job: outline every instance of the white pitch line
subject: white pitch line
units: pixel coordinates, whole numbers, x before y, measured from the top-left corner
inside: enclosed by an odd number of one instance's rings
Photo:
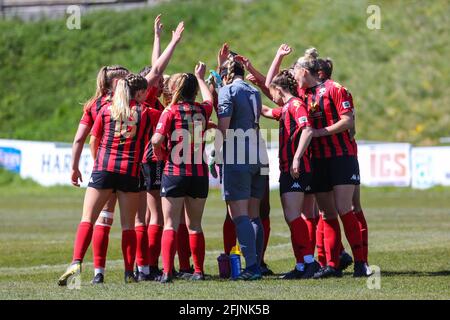
[[[59,271],[63,271],[67,268],[68,264],[44,265],[40,265],[27,267],[0,267],[0,275],[6,275],[12,273],[16,275],[21,274],[28,274],[39,273],[43,271],[53,271],[57,272]],[[122,266],[124,261],[121,259],[119,260],[107,260],[106,268]],[[276,244],[278,245],[269,246],[267,249],[268,252],[279,249],[291,246],[291,243]],[[205,252],[207,256],[215,256],[224,252],[220,250],[210,250]],[[93,269],[93,262],[87,262],[83,264],[83,270]],[[210,264],[209,262],[204,264]],[[214,261],[215,264],[215,258]]]

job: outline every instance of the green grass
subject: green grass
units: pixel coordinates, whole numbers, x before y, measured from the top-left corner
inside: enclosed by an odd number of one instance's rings
[[[82,17],[81,30],[67,30],[65,20],[35,22],[26,24],[16,21],[0,21],[0,137],[37,140],[72,141],[81,112],[81,105],[94,91],[97,70],[103,65],[123,64],[135,72],[148,63],[152,40],[152,26],[154,15],[162,12],[165,29],[163,45],[167,43],[171,29],[182,19],[186,22],[185,35],[168,69],[169,73],[190,71],[198,60],[205,61],[209,67],[214,67],[216,51],[224,41],[228,41],[234,50],[250,57],[256,67],[266,73],[278,45],[286,41],[296,49],[284,66],[291,64],[309,46],[317,47],[321,55],[333,57],[335,64],[334,78],[349,88],[353,94],[358,113],[358,139],[404,141],[427,145],[436,143],[441,136],[450,136],[450,105],[448,87],[450,81],[448,28],[449,2],[444,0],[424,2],[419,0],[377,1],[381,9],[381,30],[369,30],[366,26],[368,1],[260,0],[248,3],[238,0],[209,1],[205,0],[174,1],[149,9],[116,13],[98,12]],[[275,127],[277,123],[264,120],[263,126]]]
[[[221,228],[224,216],[224,206],[217,191],[211,191],[204,216],[204,227],[206,238],[206,272],[214,276],[213,280],[202,283],[192,283],[181,280],[166,286],[156,283],[122,284],[123,266],[120,247],[120,229],[118,225],[118,215],[112,230],[107,264],[106,283],[103,287],[93,287],[89,282],[93,274],[91,261],[92,253],[88,251],[80,291],[57,287],[56,281],[70,260],[75,230],[80,218],[84,190],[67,187],[44,188],[16,183],[0,186],[0,299],[234,299],[446,299],[450,299],[450,201],[450,188],[441,188],[424,191],[388,188],[384,189],[362,189],[362,196],[370,232],[370,263],[381,267],[381,290],[371,290],[367,288],[365,279],[353,279],[348,271],[342,279],[298,281],[287,282],[270,277],[262,281],[247,283],[223,281],[217,279],[217,265],[216,258],[222,249],[222,239]],[[282,216],[278,194],[275,190],[271,195],[271,212],[272,232],[265,259],[276,274],[286,271],[294,264],[287,227]]]

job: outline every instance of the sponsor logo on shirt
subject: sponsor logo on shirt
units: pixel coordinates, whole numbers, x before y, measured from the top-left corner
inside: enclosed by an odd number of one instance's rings
[[[351,105],[349,101],[344,101],[343,103],[342,101],[342,106],[344,109],[348,109],[351,108]]]
[[[301,116],[303,117],[298,118],[298,122],[301,124],[307,123],[308,121],[307,117],[305,116]]]

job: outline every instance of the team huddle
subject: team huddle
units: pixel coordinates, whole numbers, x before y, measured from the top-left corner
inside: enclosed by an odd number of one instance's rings
[[[94,272],[93,284],[104,283],[109,234],[114,218],[115,205],[118,201],[122,231],[122,250],[125,268],[124,283],[147,281],[171,282],[175,279],[204,281],[205,239],[202,227],[202,219],[209,188],[209,176],[219,176],[226,212],[223,228],[224,251],[227,256],[238,242],[246,265],[234,280],[257,280],[272,273],[264,259],[270,233],[268,159],[260,121],[260,116],[279,121],[279,191],[285,220],[289,227],[295,265],[292,270],[281,275],[281,279],[300,279],[341,277],[343,270],[354,264],[353,277],[364,277],[372,274],[368,265],[368,236],[367,225],[360,203],[359,185],[360,181],[355,134],[355,113],[352,96],[347,89],[331,79],[333,68],[331,58],[322,59],[315,48],[309,48],[289,69],[279,70],[283,59],[293,51],[287,44],[281,45],[266,75],[256,70],[248,58],[231,51],[226,42],[219,50],[216,70],[211,70],[205,81],[206,65],[199,61],[192,73],[163,74],[183,35],[184,23],[179,23],[167,47],[161,53],[160,40],[163,27],[160,14],[155,20],[151,64],[135,75],[123,66],[104,66],[98,72],[96,93],[85,105],[72,148],[72,185],[79,186],[82,179],[79,163],[84,144],[89,136],[94,165],[85,195],[81,220],[76,233],[72,262],[57,283],[64,287],[71,277],[80,273],[87,249],[92,242]],[[214,149],[208,156],[205,150],[207,133],[214,133]],[[345,252],[341,239],[339,217],[353,256]],[[274,102],[274,107],[262,105],[261,92]],[[214,111],[217,116],[217,124],[210,120]],[[175,254],[180,262],[175,270]],[[161,256],[162,270],[158,267]]]

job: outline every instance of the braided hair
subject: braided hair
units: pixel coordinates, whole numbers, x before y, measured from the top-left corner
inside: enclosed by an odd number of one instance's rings
[[[293,96],[298,97],[297,89],[298,85],[298,84],[294,77],[289,69],[285,69],[285,70],[280,71],[274,78],[271,83],[271,86],[275,86],[281,88],[282,90],[289,91]]]
[[[97,75],[97,81],[96,91],[94,95],[84,104],[84,110],[86,111],[90,106],[93,102],[102,96],[106,95],[112,90],[113,80],[118,79],[124,78],[129,72],[129,70],[122,66],[118,65],[111,66],[103,66],[99,71]]]
[[[147,90],[147,80],[143,77],[139,75],[132,74],[128,74],[125,78],[118,81],[113,100],[111,107],[111,118],[117,121],[121,119],[128,119],[131,113],[130,106],[130,100],[134,98],[136,93],[141,90]]]
[[[245,69],[243,65],[237,61],[235,59],[236,53],[230,53],[228,56],[227,60],[222,67],[221,74],[225,84],[229,84],[233,82],[235,76],[244,76],[245,74]]]

